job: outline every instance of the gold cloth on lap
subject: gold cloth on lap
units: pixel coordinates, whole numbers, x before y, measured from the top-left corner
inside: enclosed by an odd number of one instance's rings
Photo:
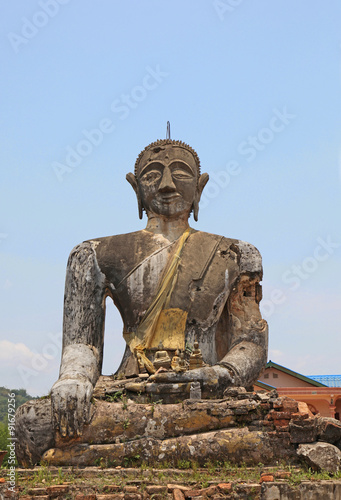
[[[188,313],[178,308],[174,308],[172,309],[165,309],[161,311],[152,341],[150,348],[157,348],[161,342],[164,349],[179,350],[184,350],[185,346],[185,330],[187,317]]]

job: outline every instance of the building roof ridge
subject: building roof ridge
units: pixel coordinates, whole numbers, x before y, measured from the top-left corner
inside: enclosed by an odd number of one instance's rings
[[[308,376],[306,376],[280,365],[269,360],[266,366],[266,368],[270,368],[272,367],[277,369],[289,375],[293,376],[314,386],[321,387],[328,387],[327,385],[320,382]]]

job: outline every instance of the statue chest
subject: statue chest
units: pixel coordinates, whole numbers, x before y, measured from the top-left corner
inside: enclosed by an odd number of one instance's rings
[[[238,274],[239,270],[234,254],[229,250],[230,242],[226,238],[207,236],[207,234],[198,232],[190,236],[183,251],[174,286],[167,307],[171,309],[178,309],[186,312],[187,325],[197,325],[204,329],[209,328],[218,321],[228,297],[232,286]],[[158,292],[165,270],[174,251],[174,246],[171,245],[165,248],[156,250],[133,265],[127,265],[125,269],[121,267],[115,270],[111,269],[111,277],[110,287],[113,298],[122,315],[126,328],[135,329]],[[115,276],[121,276],[120,281]]]

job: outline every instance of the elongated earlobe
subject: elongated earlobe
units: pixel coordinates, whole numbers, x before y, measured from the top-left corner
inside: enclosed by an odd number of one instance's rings
[[[138,204],[138,208],[139,218],[142,219],[143,215],[143,208],[141,198],[138,187],[136,178],[134,174],[130,172],[126,175],[126,179],[130,184],[134,190],[134,191],[136,195]]]
[[[198,220],[199,205],[199,201],[197,199],[197,195],[194,201],[193,200],[193,205],[192,207],[194,220],[197,222]]]
[[[203,173],[199,178],[198,182],[198,186],[195,197],[193,203],[193,216],[195,221],[198,221],[199,204],[202,192],[209,179],[209,175],[207,173]]]

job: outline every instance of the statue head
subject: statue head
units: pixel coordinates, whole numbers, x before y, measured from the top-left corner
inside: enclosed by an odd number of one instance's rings
[[[136,161],[134,174],[128,173],[126,178],[133,188],[137,196],[140,219],[145,209],[148,217],[154,214],[168,218],[174,218],[180,216],[188,216],[193,210],[194,220],[198,220],[199,203],[202,191],[208,180],[208,174],[200,172],[200,161],[195,151],[188,145],[180,141],[165,139],[150,144],[141,152]]]

